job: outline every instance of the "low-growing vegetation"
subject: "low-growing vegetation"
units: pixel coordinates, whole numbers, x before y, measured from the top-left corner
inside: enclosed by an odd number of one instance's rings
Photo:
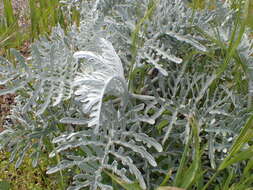
[[[21,50],[24,55],[29,55],[29,49],[26,47],[41,35],[45,35],[50,34],[52,28],[59,24],[63,28],[66,30],[67,26],[74,23],[79,24],[79,12],[76,10],[71,10],[71,16],[68,12],[67,7],[62,6],[58,0],[19,0],[1,0],[0,2],[2,5],[0,8],[0,55],[4,55],[11,59],[10,48],[17,48]]]
[[[49,177],[46,174],[46,169],[47,167],[50,163],[46,155],[42,155],[41,157],[40,164],[37,168],[33,168],[31,164],[31,159],[27,157],[24,159],[23,164],[17,169],[14,164],[10,164],[9,160],[11,155],[9,153],[5,152],[0,152],[0,189],[3,190],[9,190],[7,189],[16,190],[42,190],[61,189],[61,185],[57,182],[59,181],[61,176],[59,175],[53,175]],[[68,180],[65,176],[65,180],[67,181]]]
[[[53,13],[58,15],[56,20],[45,20],[46,16],[39,18],[46,1],[31,1],[29,6],[39,6],[38,10],[30,12],[36,26],[31,24],[31,39],[43,33],[41,27],[49,34],[32,43],[28,56],[24,56],[16,49],[8,49],[11,58],[0,57],[0,85],[4,85],[0,91],[0,95],[13,94],[14,100],[3,123],[4,128],[0,134],[1,161],[0,166],[0,188],[11,189],[60,189],[77,190],[81,189],[98,190],[124,189],[129,190],[174,190],[251,190],[253,185],[253,45],[250,15],[252,2],[248,0],[224,1],[209,1],[155,0],[123,1],[111,0],[82,1],[68,0],[60,1],[62,9]],[[52,29],[48,29],[48,22],[54,26],[58,22],[62,23]],[[14,20],[5,13],[7,24]],[[48,9],[53,10],[52,5],[48,5]],[[65,23],[73,18],[74,22]]]

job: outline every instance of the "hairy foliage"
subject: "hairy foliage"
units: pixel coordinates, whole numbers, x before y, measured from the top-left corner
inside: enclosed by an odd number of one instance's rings
[[[216,10],[191,10],[183,0],[143,0],[137,1],[123,0],[119,2],[114,0],[80,1],[63,1],[69,11],[74,5],[80,12],[81,23],[79,27],[72,25],[66,33],[57,26],[50,37],[42,38],[31,47],[31,56],[27,59],[15,50],[11,50],[17,59],[14,64],[3,58],[0,59],[1,84],[6,87],[0,94],[15,93],[16,97],[9,122],[5,125],[6,129],[0,135],[0,148],[8,148],[12,152],[11,161],[17,160],[15,167],[19,167],[27,151],[32,148],[33,166],[38,164],[40,153],[46,149],[51,152],[48,157],[57,157],[58,163],[48,169],[47,174],[74,168],[72,184],[67,188],[71,190],[79,189],[102,190],[112,189],[116,187],[110,179],[117,181],[122,187],[126,188],[125,184],[139,184],[141,189],[154,189],[162,185],[172,184],[181,188],[205,189],[214,178],[207,182],[215,169],[222,170],[219,164],[226,165],[222,160],[228,160],[227,153],[233,142],[241,141],[245,147],[250,146],[251,135],[247,136],[247,141],[235,140],[251,113],[252,99],[252,41],[243,24],[239,26],[238,20],[234,19],[240,11],[230,10],[228,4],[218,3]],[[229,165],[235,172],[249,174],[238,167]],[[253,153],[247,149],[245,160]],[[168,170],[178,171],[175,173],[168,177]],[[242,152],[234,151],[233,153],[244,154],[242,145]],[[233,156],[229,162],[236,163]],[[188,156],[191,150],[194,156]],[[242,97],[249,96],[249,101]],[[252,166],[249,161],[247,168]]]

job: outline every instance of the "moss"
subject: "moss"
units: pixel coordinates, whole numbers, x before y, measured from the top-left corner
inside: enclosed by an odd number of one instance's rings
[[[15,164],[13,163],[9,163],[9,160],[10,154],[2,151],[0,151],[0,183],[0,188],[1,190],[1,185],[8,183],[10,184],[11,188],[11,190],[34,190],[59,189],[57,181],[57,175],[49,175],[51,176],[46,175],[46,169],[48,160],[45,155],[41,160],[40,163],[40,168],[33,168],[31,164],[31,160],[29,157],[25,157],[25,158],[22,165],[17,169],[15,169]]]

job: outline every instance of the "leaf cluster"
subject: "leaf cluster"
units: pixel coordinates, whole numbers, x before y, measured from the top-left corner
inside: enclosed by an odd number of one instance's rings
[[[244,16],[243,11],[248,8],[247,2],[238,3],[238,10],[231,9],[229,4],[219,2],[215,10],[205,9],[201,10],[189,8],[185,2],[180,0],[141,0],[137,2],[128,0],[117,1],[113,0],[81,1],[63,1],[68,8],[75,7],[80,13],[81,22],[79,27],[72,25],[66,33],[58,25],[49,38],[42,38],[31,47],[31,56],[28,60],[15,50],[11,50],[17,61],[12,63],[4,58],[0,58],[1,84],[6,85],[5,89],[0,91],[1,95],[12,93],[16,94],[15,104],[9,117],[10,121],[5,124],[6,129],[0,135],[0,147],[11,151],[11,161],[16,161],[16,167],[20,166],[25,155],[30,151],[34,167],[38,165],[42,150],[48,152],[49,158],[56,158],[57,164],[48,168],[47,174],[69,172],[73,178],[68,190],[88,189],[92,190],[131,189],[168,189],[172,186],[185,189],[246,189],[252,186],[252,123],[252,41],[245,22],[238,20]]]

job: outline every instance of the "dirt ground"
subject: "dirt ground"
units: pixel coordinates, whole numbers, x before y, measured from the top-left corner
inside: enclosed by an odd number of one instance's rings
[[[3,95],[5,96],[0,96],[0,132],[3,131],[3,127],[2,127],[6,119],[6,117],[9,113],[10,111],[10,107],[12,103],[13,105],[15,95]],[[4,86],[0,86],[0,89],[4,88],[2,87]]]
[[[28,0],[12,0],[12,5],[14,9],[14,13],[17,17],[18,19],[18,23],[20,27],[25,27],[29,24],[29,20],[27,18],[28,11],[29,9],[28,4]],[[15,95],[10,95],[10,94],[8,95],[0,96],[0,133],[3,129],[3,127],[2,127],[6,119],[6,117],[9,113],[11,104],[13,104]],[[0,17],[3,16],[4,12],[3,14],[4,7],[3,0],[0,0]],[[4,87],[5,86],[0,86],[0,89],[3,89]],[[24,44],[25,47],[28,44]],[[22,46],[21,49],[22,51]]]

